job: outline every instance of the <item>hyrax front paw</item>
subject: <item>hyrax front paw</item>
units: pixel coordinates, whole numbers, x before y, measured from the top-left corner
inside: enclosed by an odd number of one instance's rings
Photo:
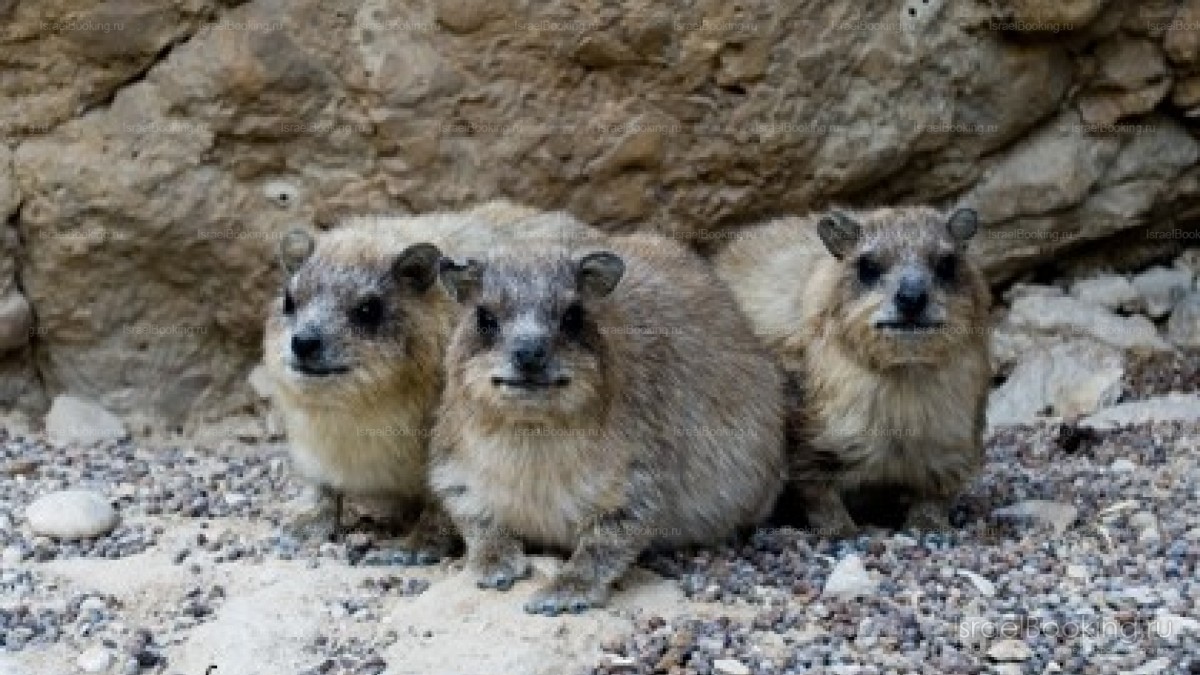
[[[942,501],[925,501],[913,504],[909,510],[904,523],[906,529],[913,529],[937,532],[946,532],[952,529],[949,517],[949,505]]]
[[[477,573],[476,583],[479,588],[506,591],[512,588],[515,582],[529,577],[532,569],[528,560],[521,551],[509,551],[505,555],[489,556],[485,559],[476,561],[472,564]]]
[[[400,543],[397,559],[401,564],[417,566],[434,565],[450,555],[453,550],[456,539],[452,526],[421,520],[414,528]]]
[[[533,596],[524,606],[525,611],[532,614],[540,614],[548,616],[556,616],[565,612],[576,614],[582,613],[592,608],[602,606],[607,598],[607,586],[572,574],[560,574],[539,590]]]
[[[340,530],[336,516],[331,509],[314,506],[296,514],[284,527],[284,533],[298,540],[322,543],[330,541],[337,537]]]

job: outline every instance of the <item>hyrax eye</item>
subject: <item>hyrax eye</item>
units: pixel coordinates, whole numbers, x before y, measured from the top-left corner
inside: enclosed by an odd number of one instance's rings
[[[878,281],[884,272],[883,266],[872,257],[864,255],[857,259],[857,274],[860,282],[865,285],[871,285]]]
[[[578,336],[582,332],[584,325],[584,311],[581,305],[576,303],[569,306],[564,313],[561,322],[561,329],[564,334],[570,337]]]
[[[959,266],[959,261],[957,256],[953,255],[944,255],[938,257],[934,262],[934,272],[936,277],[940,280],[946,282],[952,281],[957,277]]]
[[[285,315],[289,316],[293,315],[296,309],[294,300],[289,290],[285,289],[284,293],[282,310]]]
[[[350,317],[352,322],[361,327],[371,328],[378,326],[382,319],[383,313],[383,304],[381,299],[376,296],[370,296],[361,301],[352,309]]]
[[[478,307],[476,310],[476,323],[478,332],[486,338],[490,339],[499,333],[499,322],[493,313],[485,307]]]

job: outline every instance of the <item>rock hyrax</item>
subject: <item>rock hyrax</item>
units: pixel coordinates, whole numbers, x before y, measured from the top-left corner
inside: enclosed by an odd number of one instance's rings
[[[650,234],[611,239],[603,249],[554,247],[493,255],[483,262],[444,265],[442,281],[467,307],[447,354],[447,387],[434,435],[430,481],[466,539],[469,566],[481,586],[504,590],[531,571],[522,549],[525,542],[571,551],[563,568],[525,604],[527,612],[553,614],[604,604],[611,585],[648,546],[714,543],[768,515],[786,475],[782,374],[750,330],[728,290],[702,260],[673,243]]]
[[[435,558],[453,541],[434,504],[426,498],[427,443],[443,380],[442,363],[446,344],[460,308],[436,281],[441,251],[473,253],[516,240],[562,240],[594,232],[566,215],[545,213],[500,200],[467,212],[408,216],[357,217],[316,238],[296,232],[284,240],[281,252],[288,277],[280,298],[273,304],[267,323],[264,348],[266,366],[275,384],[274,400],[284,420],[296,469],[319,491],[316,508],[302,516],[296,528],[305,536],[329,537],[338,527],[343,494],[405,508],[427,506],[407,544],[417,561]]]
[[[976,212],[963,208],[946,215],[925,206],[859,212],[837,211],[811,218],[785,218],[747,230],[716,259],[719,274],[730,284],[760,336],[780,355],[800,397],[792,402],[792,479],[808,506],[810,525],[828,533],[846,533],[854,528],[839,492],[869,484],[905,488],[913,502],[906,519],[909,526],[944,529],[948,523],[948,501],[964,487],[981,463],[985,407],[991,376],[988,354],[989,287],[966,247],[978,227]]]

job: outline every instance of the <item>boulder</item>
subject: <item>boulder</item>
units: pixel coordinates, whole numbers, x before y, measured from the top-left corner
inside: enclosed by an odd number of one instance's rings
[[[1080,426],[1102,430],[1119,428],[1124,426],[1160,422],[1174,422],[1193,423],[1200,422],[1200,395],[1194,394],[1173,393],[1164,396],[1143,400],[1126,402],[1112,407],[1106,408],[1084,418],[1079,422]]]
[[[1102,274],[1075,281],[1071,286],[1071,295],[1082,302],[1104,307],[1115,312],[1135,312],[1140,310],[1143,304],[1142,297],[1126,276],[1114,274]]]
[[[86,444],[123,439],[129,435],[121,419],[92,401],[68,395],[61,395],[55,398],[45,420],[46,432],[51,441],[62,444],[75,443]]]
[[[1153,323],[1142,316],[1119,316],[1102,307],[1085,303],[1072,296],[1047,296],[1031,295],[1018,298],[1013,302],[1007,321],[1012,327],[1037,335],[1056,338],[1083,337],[1106,344],[1119,349],[1143,352],[1169,352],[1172,348],[1159,335]]]
[[[0,247],[0,298],[11,304],[19,260],[20,292],[37,320],[33,345],[11,347],[0,359],[0,405],[45,405],[44,387],[90,399],[128,419],[145,414],[172,426],[228,415],[257,402],[245,376],[259,362],[265,309],[281,278],[274,254],[278,237],[296,225],[329,227],[351,212],[452,210],[502,195],[546,209],[565,209],[608,230],[656,229],[708,250],[736,228],[775,214],[805,212],[834,204],[977,203],[985,223],[976,248],[992,281],[1005,281],[1115,236],[1136,235],[1195,204],[1194,167],[1200,153],[1178,110],[1162,102],[1172,84],[1193,71],[1191,37],[1170,29],[1162,36],[1118,28],[1102,0],[1010,2],[1001,13],[982,13],[971,3],[770,2],[704,3],[668,9],[644,0],[619,5],[562,0],[500,7],[476,0],[373,4],[360,12],[319,0],[289,2],[194,0],[0,3],[7,37],[0,60],[15,65],[0,82],[0,113],[11,149],[0,147],[0,211],[18,240]],[[1095,131],[1089,124],[1138,112],[1138,128]],[[1141,237],[1123,250],[1157,250],[1164,243]],[[1087,51],[1059,38],[1065,30],[1089,39]],[[10,330],[0,344],[17,344]]]
[[[1177,347],[1189,349],[1200,349],[1200,292],[1193,291],[1176,304],[1167,323],[1167,338]]]
[[[1155,320],[1167,316],[1175,305],[1192,291],[1194,282],[1189,270],[1157,266],[1134,276],[1132,283],[1142,297],[1147,314]]]
[[[1120,398],[1124,373],[1124,353],[1102,343],[1076,339],[1026,353],[1002,385],[991,393],[987,413],[989,427],[1032,423],[1044,415],[1073,418],[1094,412],[1099,408],[1116,403]]]

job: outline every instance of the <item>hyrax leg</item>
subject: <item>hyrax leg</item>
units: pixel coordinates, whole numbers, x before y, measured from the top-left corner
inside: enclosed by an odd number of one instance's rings
[[[613,583],[622,576],[649,543],[646,528],[623,510],[592,522],[583,532],[572,555],[557,574],[526,603],[525,610],[530,613],[555,616],[563,612],[580,613],[590,608],[602,606],[606,602]]]
[[[328,486],[322,485],[310,489],[307,502],[286,528],[289,534],[301,540],[312,540],[323,542],[341,538],[342,532],[341,526],[344,502],[343,495]]]
[[[858,530],[842,499],[840,492],[833,481],[819,483],[815,482],[803,482],[798,486],[806,509],[806,513],[810,528],[821,536],[834,538],[851,536]]]
[[[504,529],[497,527],[490,518],[478,517],[458,518],[455,522],[466,541],[467,553],[467,565],[477,575],[476,584],[481,588],[489,588],[504,591],[511,589],[515,582],[528,577],[531,572],[531,565],[525,556],[521,542]]]
[[[452,551],[457,538],[456,529],[453,522],[437,500],[431,497],[426,503],[411,530],[400,544],[405,564],[416,565],[430,565],[438,562]]]
[[[914,502],[911,506],[904,522],[905,528],[936,531],[946,531],[951,529],[949,518],[950,504],[948,499],[940,497],[923,497],[918,501]]]

